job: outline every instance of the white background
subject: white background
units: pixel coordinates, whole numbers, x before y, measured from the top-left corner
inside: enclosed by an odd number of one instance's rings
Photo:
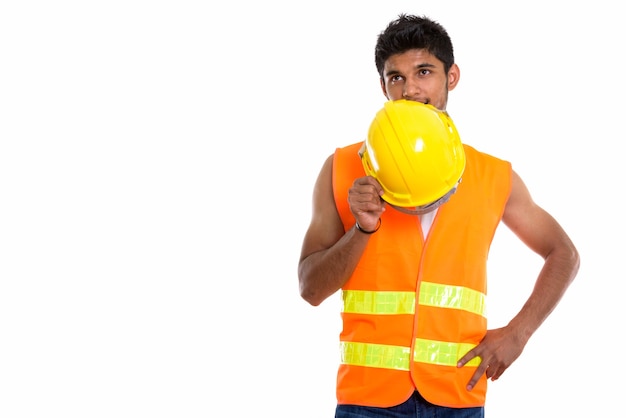
[[[561,222],[581,251],[582,265],[579,275],[557,309],[533,337],[521,357],[490,387],[486,410],[489,417],[617,416],[624,397],[623,324],[623,201],[623,41],[626,37],[621,4],[608,0],[588,2],[406,1],[226,2],[129,0],[100,2],[62,1],[6,1],[0,7],[0,417],[145,417],[288,416],[319,418],[333,416],[339,321],[337,294],[315,309],[299,298],[296,273],[301,241],[309,220],[313,184],[324,159],[337,147],[363,139],[372,118],[383,102],[372,54],[377,34],[400,12],[425,14],[444,24],[453,39],[462,81],[451,94],[448,109],[465,143],[511,161],[537,200]],[[490,260],[490,326],[500,326],[518,311],[532,287],[541,262],[503,228],[496,235]]]

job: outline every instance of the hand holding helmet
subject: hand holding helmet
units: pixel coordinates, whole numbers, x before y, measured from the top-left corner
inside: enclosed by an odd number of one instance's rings
[[[357,229],[363,232],[370,233],[367,231],[376,231],[380,225],[380,218],[386,207],[386,202],[380,198],[384,192],[379,182],[371,176],[356,178],[348,192],[348,199],[351,210],[355,218]]]

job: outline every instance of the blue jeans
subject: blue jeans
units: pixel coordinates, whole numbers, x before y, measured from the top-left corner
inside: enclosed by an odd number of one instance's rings
[[[416,391],[407,401],[399,405],[387,408],[382,408],[353,405],[337,405],[336,409],[335,418],[377,418],[381,417],[396,418],[484,418],[484,407],[464,408],[460,409],[437,406],[432,404],[427,401]]]

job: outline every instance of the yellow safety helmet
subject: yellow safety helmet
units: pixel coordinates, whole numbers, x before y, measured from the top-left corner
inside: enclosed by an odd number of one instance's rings
[[[383,199],[396,208],[409,213],[418,214],[430,211],[444,203],[454,194],[464,172],[466,161],[464,150],[457,129],[448,114],[429,104],[405,100],[386,101],[384,106],[376,115],[370,126],[367,138],[359,152],[365,172],[378,180],[384,191]]]

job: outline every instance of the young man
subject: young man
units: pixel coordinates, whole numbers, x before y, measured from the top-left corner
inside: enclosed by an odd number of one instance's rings
[[[496,381],[519,356],[529,339],[557,305],[579,269],[579,254],[567,234],[553,217],[535,203],[525,185],[508,162],[478,151],[464,143],[467,162],[462,181],[451,199],[431,213],[419,216],[400,212],[385,202],[383,189],[376,179],[365,174],[360,162],[359,143],[339,149],[325,161],[314,187],[312,219],[304,238],[298,268],[300,295],[315,307],[341,288],[343,301],[340,363],[338,372],[336,417],[483,417],[488,378]],[[404,99],[430,104],[441,110],[446,110],[448,94],[459,83],[460,69],[455,63],[452,42],[443,26],[428,18],[402,14],[379,35],[375,50],[375,60],[383,93],[388,100]],[[533,291],[526,302],[505,327],[488,330],[482,303],[485,295],[487,254],[495,231],[501,220],[520,240],[544,259]]]

